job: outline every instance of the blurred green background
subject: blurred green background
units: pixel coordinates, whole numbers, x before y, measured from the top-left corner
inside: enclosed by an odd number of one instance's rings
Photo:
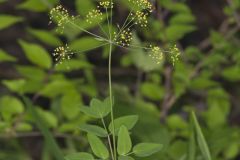
[[[132,133],[135,141],[152,141],[164,144],[164,150],[150,158],[144,158],[144,160],[184,160],[187,152],[189,140],[189,114],[192,109],[196,112],[214,160],[240,160],[240,44],[240,0],[151,0],[155,8],[150,18],[147,29],[136,27],[133,40],[136,44],[143,45],[147,42],[155,43],[163,48],[172,43],[176,43],[181,51],[180,59],[173,67],[167,56],[159,66],[149,59],[148,53],[141,49],[130,50],[121,48],[114,48],[112,73],[115,104],[114,109],[116,117],[128,114],[139,114],[140,120]],[[31,99],[37,111],[57,141],[64,154],[80,151],[89,151],[89,147],[84,134],[77,128],[81,124],[94,121],[80,113],[79,107],[89,104],[90,99],[94,97],[102,98],[108,96],[108,73],[107,62],[108,50],[106,46],[95,49],[100,43],[88,35],[70,27],[66,28],[63,34],[56,32],[56,25],[49,23],[49,10],[58,4],[62,4],[72,15],[79,15],[80,22],[84,24],[87,12],[95,7],[97,0],[0,0],[0,149],[0,160],[54,160],[49,150],[50,147],[33,121],[34,117],[25,105],[19,95],[23,94]],[[88,51],[77,55],[72,59],[62,65],[55,66],[52,53],[55,48],[67,43],[72,50]],[[115,24],[122,24],[130,9],[125,0],[115,0],[115,5],[113,20]],[[85,25],[85,28],[95,33],[100,32],[96,25]],[[199,153],[197,160],[204,160]]]

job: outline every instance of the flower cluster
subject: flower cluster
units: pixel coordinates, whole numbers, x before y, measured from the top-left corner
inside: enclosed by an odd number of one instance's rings
[[[72,57],[74,53],[70,51],[69,47],[66,45],[65,46],[61,46],[56,48],[54,51],[53,55],[55,58],[56,64],[61,64],[66,60],[70,60]]]
[[[99,5],[98,8],[102,7],[103,8],[107,9],[108,8],[113,8],[113,2],[107,1],[101,1],[100,3],[99,1]]]
[[[91,24],[92,23],[95,21],[98,21],[103,19],[103,17],[101,16],[103,16],[102,12],[98,9],[94,9],[94,10],[88,12],[87,16],[86,17],[86,21]]]
[[[172,64],[175,65],[175,62],[178,61],[180,54],[180,52],[176,45],[177,44],[173,45],[174,46],[170,47],[170,51],[171,55]]]
[[[154,11],[153,10],[153,5],[147,0],[129,0],[129,2],[131,2],[139,7],[140,9],[144,10],[148,10],[150,12]]]
[[[116,34],[118,33],[114,32],[114,42],[116,42],[118,46],[119,45],[125,47],[125,46],[129,46],[132,40],[132,33],[130,29],[126,29],[122,31],[119,32],[121,33]]]
[[[150,50],[151,48],[149,56],[155,60],[157,64],[160,64],[163,58],[163,53],[161,49],[159,48],[161,47],[155,46],[150,45]]]
[[[138,24],[142,27],[146,27],[148,22],[147,19],[147,13],[146,13],[142,11],[137,11],[136,13],[132,13],[130,14],[132,22],[133,20],[135,24],[138,25]]]
[[[67,10],[60,5],[54,8],[50,11],[50,23],[55,20],[57,23],[58,28],[59,26],[60,32],[63,32],[64,29],[66,24],[71,21],[75,19],[75,17],[74,16],[70,16]]]

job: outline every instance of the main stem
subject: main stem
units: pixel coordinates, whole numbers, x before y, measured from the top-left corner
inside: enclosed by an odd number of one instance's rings
[[[108,69],[109,85],[110,102],[111,108],[111,121],[113,125],[113,134],[112,132],[113,140],[114,160],[117,160],[116,153],[116,146],[115,131],[114,121],[113,106],[113,102],[112,87],[111,72],[111,61],[112,57],[111,59],[112,51],[112,43],[110,43],[109,46],[109,56]]]

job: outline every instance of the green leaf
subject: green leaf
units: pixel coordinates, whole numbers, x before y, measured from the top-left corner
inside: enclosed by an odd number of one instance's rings
[[[96,136],[94,134],[88,133],[87,137],[88,139],[88,141],[94,154],[98,157],[103,159],[107,159],[109,157],[109,153],[106,147],[100,139]]]
[[[44,79],[46,75],[45,71],[40,68],[32,66],[17,66],[16,68],[19,74],[25,78],[28,79],[39,82],[42,82]]]
[[[50,7],[58,2],[58,0],[41,0],[43,1],[39,0],[41,1],[37,0],[25,0],[25,1],[18,5],[17,8],[19,9],[23,9],[36,12],[42,12],[48,10]]]
[[[24,21],[23,20],[23,18],[21,17],[9,15],[5,15],[4,14],[0,15],[0,23],[1,21],[0,26],[0,30],[8,27],[18,22]]]
[[[17,80],[3,80],[2,83],[10,90],[14,92],[21,93],[23,92],[23,88],[26,84],[26,81],[23,79],[19,79]]]
[[[160,151],[163,147],[164,146],[160,144],[150,143],[140,143],[133,147],[133,153],[138,157],[144,157],[149,156],[155,153]]]
[[[94,160],[94,158],[91,154],[83,152],[78,152],[80,153],[76,153],[70,154],[66,156],[65,155],[65,160]]]
[[[94,118],[102,118],[106,116],[110,113],[111,109],[110,100],[109,98],[106,98],[103,102],[95,98],[93,98],[90,103],[90,107],[81,107],[80,110],[89,116],[90,116]]]
[[[81,105],[81,101],[80,97],[81,98],[79,94],[76,90],[72,90],[74,91],[70,91],[65,94],[64,95],[61,100],[61,109],[62,113],[64,116],[65,117],[70,120],[76,118],[79,114],[80,110],[79,109],[80,103]]]
[[[49,31],[34,29],[28,29],[28,32],[38,39],[46,44],[50,45],[55,47],[58,46],[62,45],[62,43],[59,38]]]
[[[146,82],[142,84],[140,89],[141,89],[142,94],[148,98],[150,98],[152,100],[158,100],[162,99],[165,93],[163,88],[158,84]]]
[[[135,66],[141,70],[146,71],[150,71],[155,69],[160,68],[160,65],[154,62],[152,58],[141,48],[134,48],[127,57],[126,59],[131,60]],[[142,46],[143,45],[140,40],[135,33],[134,35],[133,33],[133,38],[132,42],[134,46],[135,45]]]
[[[170,20],[170,24],[180,24],[193,23],[195,21],[195,17],[191,14],[187,13],[179,13],[181,14],[177,14],[173,16]]]
[[[39,107],[36,109],[36,110],[41,117],[44,122],[46,126],[46,127],[51,128],[56,128],[58,123],[57,117],[52,113],[48,111],[44,110]]]
[[[192,112],[191,117],[192,117],[192,121],[193,121],[196,133],[198,145],[199,145],[201,152],[205,160],[211,160],[211,157],[209,149],[203,134],[199,124],[197,120],[196,116],[194,112]]]
[[[16,129],[16,131],[21,132],[27,132],[32,131],[33,127],[29,124],[24,122],[20,122],[22,123],[17,124]]]
[[[28,98],[24,97],[22,97],[24,102],[30,111],[38,128],[39,128],[43,135],[48,145],[48,147],[46,148],[50,149],[51,153],[52,153],[56,160],[64,160],[62,153],[56,142],[54,138],[47,128],[47,127],[41,116],[39,114],[35,109],[31,102]]]
[[[187,160],[195,160],[196,152],[196,146],[195,133],[193,121],[194,120],[190,119],[190,131],[189,142],[188,147]]]
[[[55,67],[56,71],[66,72],[70,72],[75,70],[86,69],[91,69],[92,67],[92,65],[88,62],[84,60],[74,59],[73,59],[66,61],[62,62],[62,64],[60,65],[56,65]]]
[[[107,42],[103,42],[95,39],[91,37],[82,37],[82,38],[75,40],[74,41],[70,43],[69,47],[73,50],[79,52],[84,52],[89,51],[93,49],[99,48],[100,47],[105,43]]]
[[[119,155],[118,160],[133,160],[135,159],[129,156],[120,156]]]
[[[41,67],[49,69],[52,65],[51,57],[50,56],[45,49],[40,46],[36,44],[33,44],[25,42],[21,40],[19,42],[22,48],[23,49],[25,54],[28,59],[29,60],[34,64],[35,64]]]
[[[131,138],[129,134],[128,130],[125,126],[121,126],[119,130],[118,136],[117,151],[119,155],[125,155],[131,151],[132,145]]]
[[[18,114],[23,113],[24,109],[23,103],[18,99],[14,97],[10,96],[3,96],[2,98],[1,96],[0,103],[0,112],[2,116],[5,120],[10,120],[14,115]]]
[[[183,117],[182,117],[178,114],[172,114],[167,117],[167,121],[166,122],[168,127],[174,130],[185,129],[187,129],[188,125],[187,124],[184,120]]]
[[[235,82],[240,80],[240,76],[239,73],[240,71],[239,66],[233,66],[225,68],[224,69],[222,73],[222,76],[227,80],[232,81],[230,82]]]
[[[76,0],[75,2],[76,6],[75,4],[77,10],[79,14],[83,16],[87,15],[87,13],[91,10],[95,8],[95,6],[93,2],[92,1],[80,0]]]
[[[98,126],[94,125],[83,124],[79,126],[80,130],[85,131],[85,132],[93,134],[100,137],[107,137],[108,135],[107,131],[104,129]]]
[[[40,94],[51,98],[55,97],[59,95],[66,94],[66,93],[75,89],[74,84],[70,81],[69,81],[62,79],[57,79],[59,80],[55,80],[51,82],[44,86],[45,87],[41,90]]]
[[[16,58],[10,55],[4,51],[5,50],[0,49],[0,62],[10,61],[11,62],[15,62],[16,60]]]
[[[172,157],[172,159],[181,159],[185,156],[186,156],[187,148],[187,143],[185,141],[181,140],[175,140],[169,147],[167,151],[170,157]],[[180,157],[181,157],[181,158],[178,158]]]
[[[186,4],[179,2],[166,1],[168,2],[164,4],[165,7],[171,11],[181,13],[191,13],[191,10]]]
[[[166,32],[167,39],[171,41],[176,41],[184,37],[186,34],[191,32],[195,30],[196,28],[196,27],[192,25],[188,25],[178,24],[179,25],[173,24],[175,25],[169,25],[171,26],[167,27]]]
[[[131,116],[126,116],[120,117],[114,120],[115,133],[117,134],[119,131],[120,127],[124,125],[128,130],[132,129],[134,127],[138,120],[138,116],[136,115],[129,115]],[[113,132],[113,125],[112,121],[109,125],[109,130],[112,134]]]

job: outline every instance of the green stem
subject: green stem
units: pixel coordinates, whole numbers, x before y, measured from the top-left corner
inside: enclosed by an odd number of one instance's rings
[[[112,137],[113,135],[112,139],[113,137],[113,144],[114,156],[114,160],[117,160],[116,151],[116,146],[115,131],[114,121],[113,106],[113,102],[112,87],[111,72],[111,61],[112,57],[111,59],[112,51],[112,43],[110,43],[109,46],[109,56],[108,69],[109,85],[109,93],[110,97],[111,113],[111,121],[113,125],[113,132]]]
[[[114,44],[110,43],[109,46],[109,57],[108,70],[109,74],[108,72],[109,80],[109,93],[110,97],[111,113],[111,119],[113,126],[113,135],[112,133],[113,140],[113,144],[114,156],[114,160],[117,160],[116,150],[116,146],[115,131],[114,119],[113,108],[113,100],[112,89],[111,72],[111,62],[112,56],[111,58],[112,54],[112,45]],[[110,14],[111,18],[110,16],[110,26],[109,30],[110,32],[109,39],[110,37],[110,42],[112,42],[112,19],[113,13],[113,9],[111,6]],[[111,0],[110,2],[112,6],[113,1]]]
[[[104,128],[108,134],[108,136],[107,137],[110,150],[112,159],[114,159],[114,154],[111,142],[110,136],[107,128],[105,122],[103,118],[101,118],[103,126],[104,126]]]

